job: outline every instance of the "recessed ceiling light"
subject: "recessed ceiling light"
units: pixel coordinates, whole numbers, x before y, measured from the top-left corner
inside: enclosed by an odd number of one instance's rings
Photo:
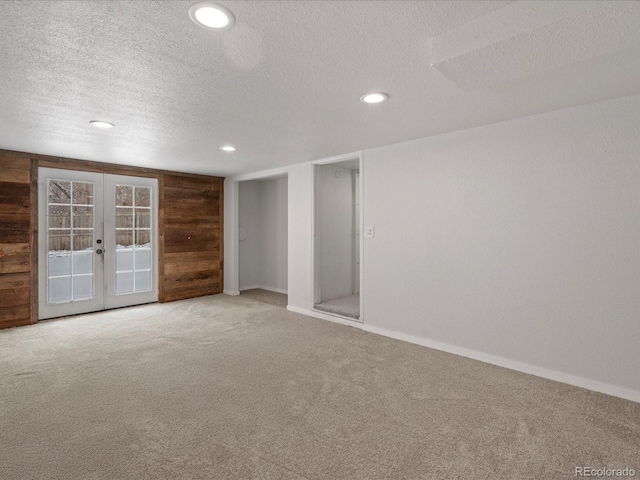
[[[376,103],[380,103],[388,99],[389,98],[387,94],[383,93],[370,93],[364,95],[360,97],[360,100],[365,103],[375,104]]]
[[[231,28],[235,22],[235,17],[228,9],[217,4],[209,2],[199,2],[189,7],[189,16],[197,25],[214,30],[225,30]]]
[[[90,124],[96,127],[105,129],[114,128],[115,126],[114,124],[102,121],[94,120],[89,122],[91,123]]]
[[[226,146],[224,146],[220,147],[220,149],[227,152],[231,152],[236,151],[236,148],[232,146],[228,145]]]

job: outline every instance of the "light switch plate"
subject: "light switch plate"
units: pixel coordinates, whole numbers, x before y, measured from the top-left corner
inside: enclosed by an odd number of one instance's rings
[[[367,238],[373,238],[374,236],[374,227],[364,227],[364,237]]]

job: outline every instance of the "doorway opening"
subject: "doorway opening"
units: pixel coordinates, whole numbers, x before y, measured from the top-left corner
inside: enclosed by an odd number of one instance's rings
[[[286,174],[278,176],[238,182],[238,275],[240,295],[259,301],[279,306],[286,307],[288,291],[288,178]]]
[[[359,157],[319,164],[314,166],[315,192],[315,271],[314,310],[362,322],[360,293],[361,261],[361,221],[361,196],[360,161]]]
[[[125,176],[47,168],[40,168],[38,175],[39,269],[38,276],[39,320],[158,301],[158,271],[157,226],[158,208],[157,179]]]

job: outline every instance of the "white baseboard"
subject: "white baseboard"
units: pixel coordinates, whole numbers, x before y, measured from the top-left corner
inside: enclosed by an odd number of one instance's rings
[[[360,329],[372,333],[458,355],[505,368],[590,390],[640,403],[640,392],[615,386],[600,382],[512,360],[428,339],[368,325],[354,321],[346,320],[341,317],[331,315],[312,310],[291,306],[287,306],[287,310],[309,316]]]
[[[596,381],[548,369],[527,364],[472,350],[415,336],[405,334],[377,327],[369,326],[364,324],[360,327],[365,331],[439,350],[521,372],[548,379],[594,391],[640,403],[640,392],[619,387]]]
[[[254,289],[261,289],[278,293],[284,294],[288,294],[288,291],[271,287],[260,285],[256,285],[254,286],[250,286],[239,288],[240,292],[247,290]]]
[[[340,316],[335,316],[328,313],[320,312],[312,310],[291,306],[287,305],[287,310],[298,313],[308,316],[325,320],[340,324],[357,328],[362,329],[363,325],[356,320],[348,320]]]
[[[229,295],[231,296],[235,296],[240,295],[240,293],[239,291],[229,290],[225,289],[224,291],[223,289],[223,294]]]

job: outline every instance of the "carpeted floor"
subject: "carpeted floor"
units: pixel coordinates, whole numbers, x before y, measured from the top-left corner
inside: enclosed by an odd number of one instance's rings
[[[352,295],[326,300],[318,304],[314,304],[314,308],[328,313],[332,313],[348,317],[355,319],[359,319],[360,315],[360,298],[359,294]]]
[[[280,293],[262,289],[248,289],[250,290],[245,290],[240,293],[244,298],[277,306],[284,308],[286,308],[288,300],[288,295]]]
[[[577,466],[640,468],[640,404],[630,402],[289,312],[281,308],[238,296],[220,295],[166,304],[156,304],[44,322],[34,326],[0,331],[0,479],[27,479],[407,479],[571,479]]]

